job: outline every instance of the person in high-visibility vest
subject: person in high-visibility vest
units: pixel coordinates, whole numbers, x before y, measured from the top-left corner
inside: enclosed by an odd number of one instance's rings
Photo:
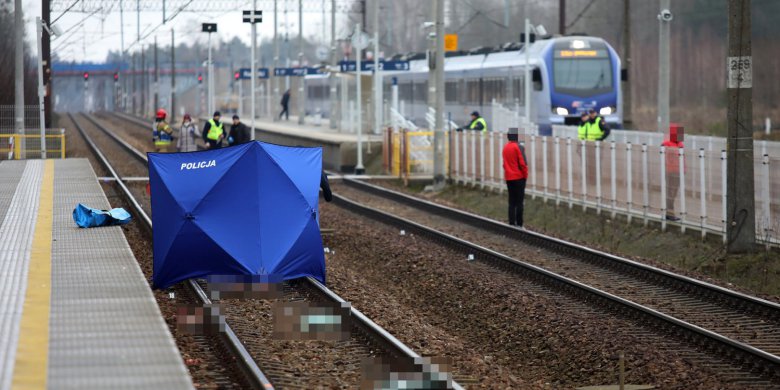
[[[204,126],[202,133],[203,139],[209,149],[221,148],[222,140],[225,138],[223,125],[220,121],[221,113],[217,111],[213,113],[213,118],[207,121]]]
[[[578,140],[589,140],[589,136],[590,120],[588,113],[585,111],[581,113],[581,121],[578,127]]]
[[[485,119],[480,116],[479,112],[475,111],[471,113],[471,122],[468,127],[469,130],[474,130],[478,131],[487,132],[488,131],[488,127]]]
[[[155,122],[153,128],[153,141],[157,152],[166,153],[172,142],[172,135],[173,131],[169,124],[166,122],[167,112],[161,108],[156,113]]]

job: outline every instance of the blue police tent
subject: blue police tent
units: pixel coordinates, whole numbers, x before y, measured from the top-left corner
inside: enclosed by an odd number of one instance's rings
[[[189,153],[149,153],[149,172],[151,191],[154,248],[153,285],[157,288],[165,288],[183,280],[211,275],[272,275],[286,280],[310,275],[324,283],[325,271],[323,248],[318,223],[318,196],[322,162],[322,148],[288,147],[258,142],[251,142],[229,148]]]

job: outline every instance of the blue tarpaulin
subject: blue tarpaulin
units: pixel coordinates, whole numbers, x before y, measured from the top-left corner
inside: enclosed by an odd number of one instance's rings
[[[318,198],[322,160],[322,148],[288,147],[258,142],[251,142],[229,148],[189,153],[149,153],[149,175],[151,187],[154,249],[153,283],[156,288],[165,288],[183,280],[211,275],[274,275],[286,280],[310,275],[324,283],[325,271],[323,248],[318,223]]]
[[[72,215],[74,221],[80,228],[87,228],[105,226],[123,225],[129,223],[132,219],[130,214],[125,210],[121,208],[116,208],[109,210],[102,210],[91,208],[79,203],[74,209]]]

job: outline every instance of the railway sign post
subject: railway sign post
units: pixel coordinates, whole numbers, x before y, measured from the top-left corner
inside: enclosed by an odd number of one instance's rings
[[[410,65],[409,61],[379,61],[379,69],[382,71],[410,71]],[[341,72],[354,72],[357,68],[357,61],[340,61],[339,66]],[[371,62],[361,62],[361,71],[370,72],[374,71],[375,64]]]
[[[458,49],[458,35],[456,34],[445,34],[444,41],[445,51],[449,52],[452,51],[457,51]]]
[[[239,79],[245,80],[252,79],[252,74],[251,76],[252,70],[249,68],[240,68],[238,71],[239,75]],[[269,68],[256,68],[255,78],[260,79],[269,79]]]
[[[310,67],[301,67],[297,68],[274,68],[274,76],[279,77],[286,77],[290,76],[295,77],[301,77],[309,75],[317,75],[326,73],[322,68]]]
[[[255,129],[256,105],[256,86],[257,80],[256,53],[256,24],[262,22],[262,11],[256,9],[257,1],[254,0],[253,5],[253,10],[243,10],[243,23],[251,23],[251,43],[250,80],[251,97],[250,101],[251,107],[250,111],[251,119],[251,140],[255,140]]]

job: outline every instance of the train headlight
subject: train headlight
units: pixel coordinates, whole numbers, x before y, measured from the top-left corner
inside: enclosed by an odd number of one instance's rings
[[[555,110],[554,110],[557,115],[565,116],[569,114],[569,112],[567,108],[561,107],[556,107]]]
[[[611,107],[604,107],[600,109],[599,114],[604,116],[609,115],[611,115],[613,112],[613,108]]]

